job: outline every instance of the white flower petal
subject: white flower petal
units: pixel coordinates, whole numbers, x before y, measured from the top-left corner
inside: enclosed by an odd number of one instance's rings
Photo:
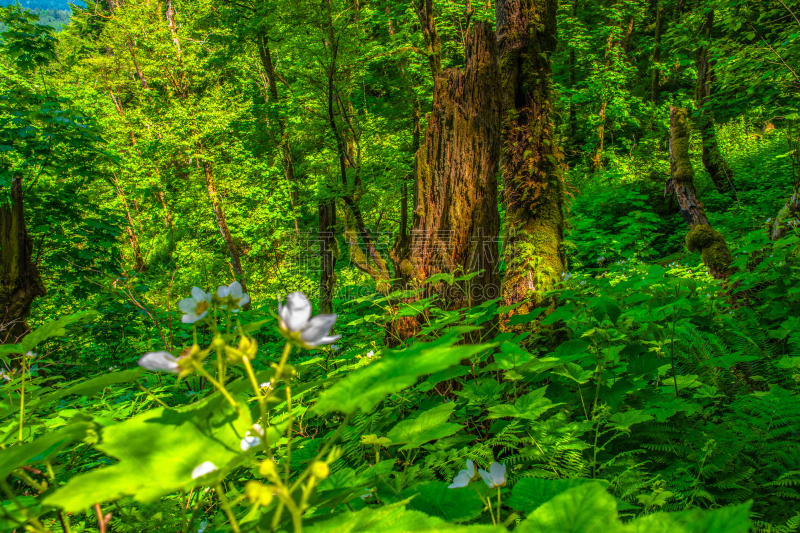
[[[178,307],[182,312],[187,313],[193,313],[196,308],[197,302],[192,298],[182,299],[178,304]]]
[[[287,295],[287,304],[279,308],[279,315],[286,329],[291,332],[298,332],[306,327],[311,316],[312,311],[312,307],[310,302],[302,292],[295,292]]]
[[[239,281],[235,281],[228,286],[229,294],[235,299],[240,299],[243,295],[243,291],[241,283]]]
[[[459,474],[454,478],[453,483],[448,486],[448,488],[458,488],[465,487],[469,484],[470,480],[468,475],[462,471],[463,472]]]
[[[197,287],[193,287],[191,291],[192,297],[196,302],[204,301],[208,300],[207,293],[201,289]]]
[[[308,344],[313,345],[319,344],[320,340],[327,336],[330,330],[336,322],[337,314],[323,314],[315,316],[309,320],[307,325],[300,333],[300,338]]]
[[[470,479],[471,478],[475,477],[475,471],[474,462],[471,460],[467,460],[466,463],[467,468],[466,471],[469,475]]]
[[[479,468],[478,472],[483,480],[489,488],[493,488],[495,485],[490,473],[485,471]]]
[[[496,485],[501,485],[505,483],[506,466],[497,462],[493,462],[490,468],[490,473],[492,478]]]
[[[178,373],[180,369],[177,363],[177,358],[169,352],[161,351],[156,352],[151,352],[147,353],[138,360],[138,365],[150,370],[157,371],[162,371],[174,373]]]
[[[195,467],[192,473],[192,478],[195,479],[210,473],[218,469],[211,461],[206,461]]]
[[[245,436],[241,441],[240,446],[243,452],[253,447],[259,446],[261,443],[261,439],[256,436]]]
[[[250,302],[250,296],[247,294],[243,294],[240,299],[238,303],[238,304],[241,308]]]
[[[217,289],[216,293],[219,298],[225,298],[230,295],[230,291],[229,287],[225,286],[219,286]]]

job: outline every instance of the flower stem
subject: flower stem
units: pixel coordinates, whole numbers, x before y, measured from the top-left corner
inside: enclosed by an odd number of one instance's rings
[[[21,387],[20,402],[19,434],[19,441],[21,444],[23,437],[24,408],[25,388],[25,362],[24,360],[25,356],[23,355],[23,359],[21,363],[22,377]]]
[[[224,493],[222,485],[218,483],[215,488],[221,504],[231,524],[232,528],[235,533],[240,533],[240,529],[235,517],[231,509],[228,501]]]
[[[215,379],[204,369],[199,365],[195,363],[195,369],[202,375],[219,390],[222,394],[237,411],[239,411],[240,407],[230,395],[223,385]]]

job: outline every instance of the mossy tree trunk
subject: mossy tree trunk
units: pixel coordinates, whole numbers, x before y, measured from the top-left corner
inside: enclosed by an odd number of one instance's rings
[[[126,230],[134,256],[134,266],[137,272],[142,272],[147,270],[141,251],[139,240],[136,231],[134,220],[122,185],[118,178],[114,174],[113,181],[117,195],[123,206],[128,224]]]
[[[216,224],[224,242],[229,252],[232,267],[236,278],[241,284],[244,291],[246,291],[246,282],[241,264],[240,253],[230,232],[213,172],[213,166],[210,161],[206,160],[202,162],[206,184]],[[249,309],[249,303],[244,307]]]
[[[327,199],[319,203],[318,216],[318,225],[320,241],[320,313],[329,314],[333,312],[333,303],[335,284],[335,266],[337,257],[335,232],[336,220],[336,205],[334,199]]]
[[[664,9],[659,2],[656,7],[655,32],[653,54],[652,58],[653,68],[651,76],[651,102],[657,105],[660,89],[660,73],[661,51],[661,41],[664,16]]]
[[[501,165],[505,192],[506,216],[503,254],[507,269],[503,283],[503,295],[508,303],[515,303],[530,297],[536,302],[541,301],[540,294],[553,288],[566,266],[562,248],[564,225],[563,205],[564,199],[564,185],[556,163],[560,155],[554,141],[552,70],[549,57],[556,48],[556,20],[557,0],[496,0],[496,7],[503,100],[503,145]]]
[[[692,227],[686,236],[686,246],[690,252],[698,251],[710,273],[717,279],[727,279],[735,270],[732,266],[732,256],[722,234],[713,229],[706,215],[703,204],[698,197],[693,183],[694,171],[689,154],[689,146],[690,140],[686,109],[671,106],[670,117],[670,161],[671,177],[665,185],[665,194],[674,193],[679,204],[683,218]]]
[[[3,343],[17,343],[29,330],[26,321],[29,315],[33,300],[38,296],[44,296],[46,292],[37,267],[32,261],[33,244],[27,232],[24,214],[24,198],[21,178],[13,178],[10,189],[2,192],[0,199],[0,261],[0,338]]]
[[[428,116],[426,133],[415,159],[416,188],[410,258],[401,262],[398,273],[407,280],[413,279],[422,282],[438,273],[452,273],[457,276],[483,271],[468,282],[447,286],[442,282],[427,290],[439,296],[444,307],[454,309],[477,304],[500,296],[500,281],[498,269],[498,238],[500,223],[497,201],[497,172],[500,155],[501,109],[496,39],[490,25],[485,22],[474,22],[467,37],[465,67],[445,70],[435,81],[432,113]],[[400,340],[413,334],[413,328],[406,324],[397,327]]]
[[[713,113],[710,108],[712,89],[714,78],[713,67],[709,49],[714,19],[714,11],[710,10],[705,18],[703,30],[703,42],[698,52],[697,63],[697,80],[695,92],[695,102],[699,112],[697,122],[702,141],[702,162],[719,192],[723,193],[731,189],[733,181],[733,173],[725,161],[719,149],[715,131],[715,124]]]
[[[793,176],[795,180],[793,194],[788,200],[772,222],[770,230],[770,240],[775,241],[785,236],[791,226],[795,228],[800,227],[800,133],[796,124],[790,123],[786,133],[791,156]]]
[[[433,0],[412,0],[413,6],[419,20],[423,36],[430,69],[435,80],[442,73],[441,58],[441,41],[436,28],[433,12]]]

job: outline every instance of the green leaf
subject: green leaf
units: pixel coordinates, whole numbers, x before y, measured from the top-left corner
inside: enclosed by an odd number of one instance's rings
[[[609,533],[620,531],[622,525],[617,515],[617,505],[615,500],[599,482],[584,483],[560,493],[544,504],[540,506],[524,521],[514,531],[518,533]]]
[[[541,313],[547,310],[547,307],[543,307],[541,308],[537,308],[527,314],[523,315],[513,315],[509,321],[509,325],[514,325],[525,324],[531,322],[539,317]]]
[[[448,334],[430,343],[417,343],[402,351],[389,351],[377,362],[361,368],[351,373],[330,388],[321,393],[312,412],[320,415],[335,411],[351,413],[360,408],[364,412],[370,411],[388,394],[395,393],[416,383],[418,376],[435,373],[457,364],[462,360],[482,351],[494,347],[494,344],[467,345],[452,346],[461,338],[459,334]],[[455,333],[464,332],[463,328]]]
[[[543,325],[549,325],[554,323],[560,320],[567,320],[573,317],[574,313],[573,314],[574,303],[569,303],[569,304],[559,307],[553,312],[544,318],[541,323]]]
[[[553,404],[550,399],[544,397],[547,387],[548,386],[544,386],[518,398],[513,406],[505,404],[489,408],[489,414],[486,418],[494,418],[507,417],[520,418],[528,420],[537,420],[544,413],[550,409],[562,404]]]
[[[464,487],[450,490],[448,482],[438,481],[430,481],[418,484],[402,492],[401,497],[406,498],[416,496],[408,503],[408,509],[420,511],[428,515],[437,517],[456,523],[472,520],[480,516],[484,505],[477,492],[471,487]]]
[[[99,313],[89,310],[66,316],[47,323],[41,326],[24,337],[20,343],[16,344],[12,344],[0,345],[0,354],[13,353],[24,354],[36,347],[40,343],[52,337],[61,336],[66,335],[65,327],[70,324],[92,317]]]
[[[616,302],[610,298],[600,297],[602,298],[597,298],[593,304],[593,316],[598,322],[602,322],[606,315],[615,326],[621,314],[620,308]]]
[[[418,511],[405,509],[408,500],[394,504],[383,506],[376,509],[366,508],[356,512],[346,512],[340,513],[331,518],[304,522],[304,530],[308,533],[449,533],[503,533],[508,530],[500,526],[482,525],[472,525],[468,526],[447,523],[440,518],[430,516]]]
[[[452,414],[455,407],[455,402],[448,402],[421,413],[416,418],[401,421],[386,435],[391,441],[392,445],[405,444],[400,450],[417,448],[429,441],[440,439],[452,435],[462,428],[459,424],[445,423]]]
[[[512,490],[512,496],[504,503],[515,510],[528,513],[533,511],[559,494],[569,489],[588,483],[594,483],[595,481],[585,478],[551,480],[538,478],[522,478],[517,481]]]
[[[52,432],[47,433],[31,442],[10,446],[0,451],[0,479],[4,479],[14,470],[25,465],[45,460],[76,440],[83,440],[91,432],[96,429],[96,425],[79,415],[73,418],[73,422]]]
[[[751,524],[749,517],[751,502],[747,502],[736,506],[727,506],[710,511],[698,509],[676,512],[659,512],[641,517],[624,526],[622,532],[627,533],[650,533],[658,531],[663,531],[671,533],[746,533],[750,530]]]
[[[609,420],[616,429],[623,430],[628,430],[632,425],[652,420],[654,417],[648,414],[643,414],[642,410],[630,410],[628,411],[616,413],[609,418]]]
[[[252,425],[247,409],[238,414],[223,398],[216,396],[184,413],[158,408],[122,423],[106,427],[102,433],[102,443],[95,448],[117,459],[119,463],[74,476],[66,485],[44,499],[45,504],[61,507],[70,512],[76,512],[99,502],[110,501],[129,494],[142,503],[152,502],[169,493],[198,482],[192,479],[192,470],[208,460],[224,472],[245,458],[240,447],[241,440]],[[213,479],[215,474],[207,476]]]

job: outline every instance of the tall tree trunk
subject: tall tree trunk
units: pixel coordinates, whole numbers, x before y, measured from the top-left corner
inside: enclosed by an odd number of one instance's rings
[[[415,202],[411,250],[411,258],[404,268],[421,282],[438,273],[467,274],[482,271],[467,284],[459,284],[439,293],[446,307],[455,308],[477,304],[499,296],[498,249],[497,239],[500,223],[497,202],[497,166],[500,155],[501,109],[497,46],[491,26],[485,22],[475,22],[466,41],[466,64],[464,69],[449,69],[435,80],[432,110],[423,142],[415,158],[417,197]],[[431,289],[441,291],[444,287],[438,286]]]
[[[24,214],[24,202],[21,177],[12,179],[9,195],[0,203],[0,281],[0,337],[3,343],[15,343],[29,331],[26,321],[29,315],[33,300],[38,296],[44,296],[46,292],[37,267],[32,261],[33,244],[27,232]]]
[[[126,230],[134,256],[134,267],[137,272],[142,272],[147,270],[142,254],[134,222],[123,187],[115,175],[113,179],[117,195],[121,201],[126,215],[126,219],[128,223]]]
[[[795,180],[793,193],[779,212],[772,223],[770,230],[770,240],[775,241],[785,236],[790,226],[797,228],[800,224],[800,137],[797,124],[790,123],[786,132],[787,140],[791,156],[793,176]]]
[[[714,79],[713,69],[710,58],[709,48],[714,18],[714,11],[710,10],[705,19],[704,30],[704,44],[699,48],[697,63],[697,80],[695,96],[695,102],[699,112],[697,120],[702,142],[702,162],[719,192],[724,193],[732,188],[733,173],[724,160],[719,149],[715,133],[715,124],[710,105],[713,77]]]
[[[659,95],[660,81],[660,71],[659,67],[661,59],[661,37],[664,15],[664,9],[659,3],[656,8],[655,34],[654,41],[654,47],[652,59],[653,69],[651,76],[651,103],[657,104]]]
[[[320,313],[329,314],[333,312],[333,301],[335,284],[336,242],[335,232],[336,218],[336,206],[333,198],[320,202],[318,211],[319,215],[320,257],[321,274],[320,279]]]
[[[673,191],[678,201],[683,218],[692,227],[686,236],[686,246],[690,252],[697,251],[701,253],[702,260],[715,279],[727,279],[735,270],[732,266],[732,257],[723,235],[713,229],[705,213],[703,204],[697,196],[693,181],[694,171],[689,154],[689,132],[687,122],[687,112],[684,108],[670,107],[670,163],[671,177],[665,185],[665,195]]]
[[[496,0],[496,8],[504,107],[502,172],[505,190],[506,216],[503,254],[507,269],[503,283],[503,295],[508,303],[515,303],[533,296],[536,303],[541,301],[540,294],[553,288],[566,268],[562,247],[564,227],[564,185],[557,167],[557,159],[560,155],[554,143],[552,71],[549,56],[555,51],[557,42],[556,23],[557,0]]]
[[[179,55],[181,52],[180,42],[177,35],[177,31],[178,27],[175,18],[176,12],[174,8],[172,0],[166,0],[166,19],[169,27],[173,42]]]
[[[434,80],[442,73],[441,58],[441,42],[437,31],[433,14],[433,0],[412,0],[412,3],[419,19],[426,49],[429,65]]]
[[[240,255],[237,247],[229,230],[226,218],[218,191],[214,176],[212,163],[205,159],[203,166],[206,184],[214,215],[217,226],[229,252],[231,259],[231,264],[236,278],[241,284],[244,292],[246,290],[246,282],[241,264]],[[250,308],[248,303],[244,308]]]
[[[577,118],[574,104],[576,80],[575,73],[576,61],[575,50],[574,46],[570,46],[569,55],[569,66],[568,77],[570,92],[569,112],[568,116],[569,132],[569,146],[571,150],[574,146],[577,139]],[[577,20],[577,9],[579,0],[573,0],[571,15],[573,20]]]
[[[284,171],[284,175],[290,187],[290,206],[292,211],[296,233],[299,237],[299,226],[295,208],[299,202],[299,186],[294,168],[294,161],[288,136],[285,118],[280,114],[279,103],[279,95],[277,87],[277,76],[274,65],[267,35],[262,32],[257,36],[257,45],[261,62],[267,76],[270,96],[274,107],[278,112],[278,122],[281,141],[281,160]]]
[[[131,55],[137,74],[142,85],[145,90],[149,90],[146,79],[141,69],[138,61],[136,55],[132,37],[128,36],[126,40],[126,43]]]
[[[361,158],[357,135],[358,128],[352,123],[355,119],[352,112],[347,109],[335,86],[335,77],[337,69],[338,41],[335,35],[331,7],[327,1],[329,40],[331,48],[331,58],[327,74],[327,107],[329,124],[337,144],[341,183],[345,193],[342,197],[347,209],[349,209],[358,231],[357,235],[364,244],[366,255],[362,252],[355,232],[350,231],[346,239],[351,250],[350,256],[357,268],[371,274],[376,283],[376,288],[382,292],[387,292],[390,287],[389,281],[391,277],[387,262],[382,257],[378,250],[375,242],[366,226],[358,204],[359,199]],[[341,131],[336,119],[335,107],[346,122]],[[353,186],[348,183],[347,167],[355,170]],[[348,228],[347,223],[350,217],[346,217],[345,230]],[[347,129],[351,133],[348,137]]]

